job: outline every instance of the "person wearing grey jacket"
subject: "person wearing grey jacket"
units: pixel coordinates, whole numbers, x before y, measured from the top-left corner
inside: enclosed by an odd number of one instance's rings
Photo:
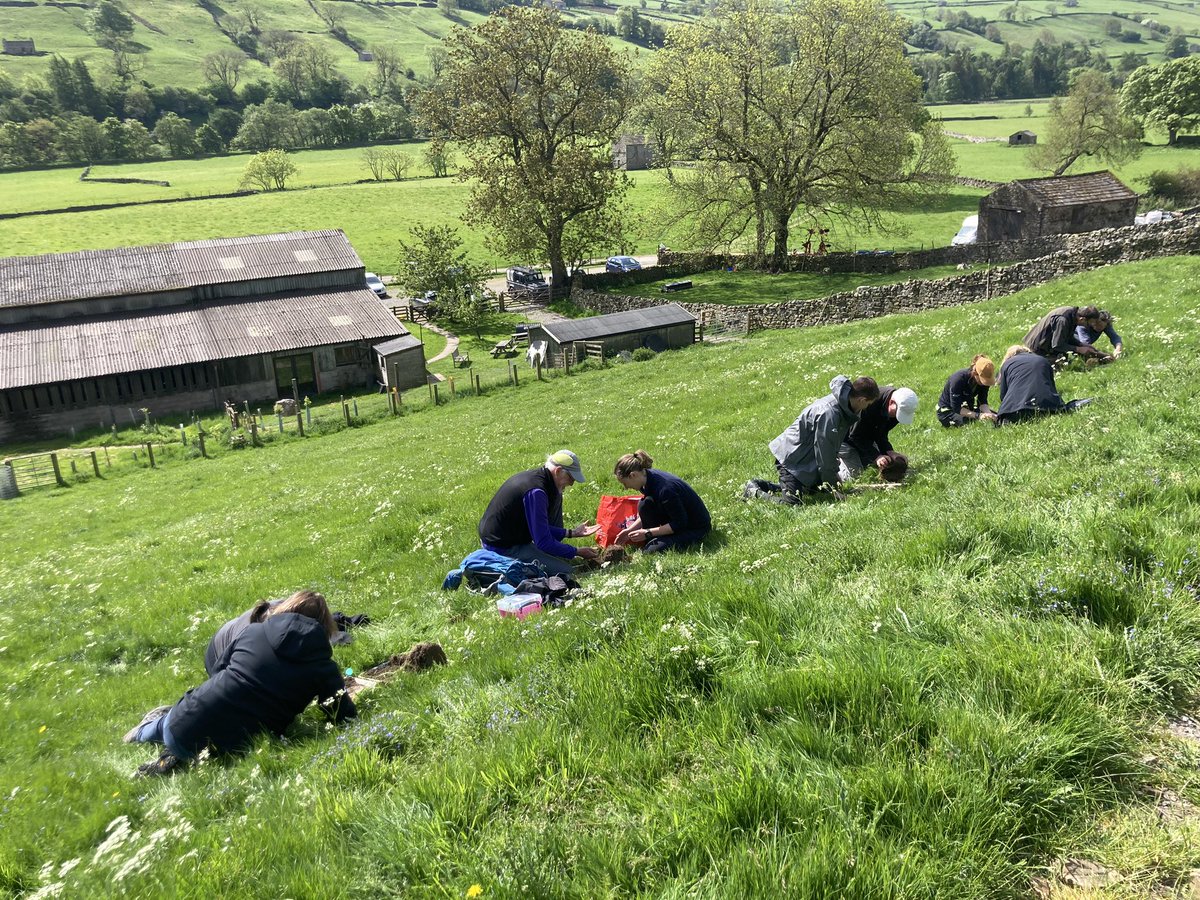
[[[849,429],[858,419],[861,412],[879,397],[879,387],[872,378],[863,376],[853,380],[841,374],[830,382],[830,394],[807,406],[795,421],[769,445],[780,480],[776,483],[755,479],[745,485],[743,492],[745,498],[762,498],[789,505],[796,505],[804,497],[824,487],[830,490],[838,483],[839,449]]]

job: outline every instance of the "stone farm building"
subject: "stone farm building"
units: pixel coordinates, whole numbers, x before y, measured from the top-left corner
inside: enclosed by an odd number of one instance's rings
[[[649,169],[653,164],[653,149],[644,136],[627,134],[621,136],[612,146],[613,159],[615,168],[631,171]]]
[[[1030,240],[1057,234],[1072,234],[1133,225],[1139,196],[1107,171],[1079,175],[1017,180],[1001,186],[980,201],[977,242]]]
[[[294,378],[302,395],[362,388],[393,380],[400,362],[401,389],[425,384],[424,349],[415,339],[390,357],[389,379],[380,370],[375,344],[392,344],[409,333],[364,284],[364,265],[341,231],[303,232],[0,259],[0,441],[23,440],[80,427],[107,427],[146,407],[156,417],[220,407],[227,398],[266,404],[291,395]]]
[[[12,55],[29,56],[36,55],[35,43],[33,39],[3,39],[2,44],[2,52],[6,55]]]
[[[541,340],[546,342],[546,362],[552,366],[561,366],[568,347],[576,343],[602,343],[605,356],[624,350],[630,351],[643,347],[660,350],[690,346],[695,340],[697,319],[675,302],[663,305],[598,316],[539,324],[528,327],[530,343]],[[581,347],[574,354],[574,359],[582,359],[584,354]]]
[[[1012,133],[1008,138],[1008,145],[1033,145],[1037,143],[1037,136],[1034,132],[1027,130],[1023,130]]]

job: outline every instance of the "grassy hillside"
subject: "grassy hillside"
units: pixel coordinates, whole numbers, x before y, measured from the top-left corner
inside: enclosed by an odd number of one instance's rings
[[[13,892],[61,884],[61,896],[301,897],[462,896],[477,883],[485,896],[699,895],[703,896],[1026,897],[1031,875],[1061,856],[1095,858],[1123,873],[1122,890],[1144,896],[1200,864],[1193,823],[1155,817],[1154,790],[1197,802],[1195,751],[1158,735],[1164,718],[1189,707],[1197,685],[1200,408],[1190,401],[1200,340],[1200,259],[1180,258],[1125,265],[972,307],[706,346],[425,411],[391,422],[23,497],[0,506],[6,545],[0,568],[0,663],[6,724],[0,756],[0,887]],[[337,659],[357,671],[421,638],[442,642],[452,664],[365,694],[360,723],[334,732],[311,712],[280,742],[262,741],[246,759],[208,762],[169,782],[130,782],[128,773],[150,753],[118,742],[145,709],[172,700],[201,677],[204,645],[218,625],[256,600],[307,585],[325,590],[336,608],[375,620]],[[567,492],[568,519],[592,515],[601,494],[620,492],[608,473],[617,455],[640,446],[697,487],[713,511],[717,531],[703,551],[597,572],[575,605],[519,623],[499,620],[485,598],[439,590],[442,574],[473,546],[475,521],[501,479],[564,444],[578,451],[592,480]],[[768,472],[766,444],[839,372],[868,372],[921,394],[918,421],[893,435],[916,465],[908,486],[796,511],[737,501],[742,481]],[[1117,365],[1062,375],[1063,394],[1099,398],[1083,412],[1008,429],[941,430],[932,413],[944,377],[982,350],[998,355],[1050,306],[1098,298],[1113,308],[1130,353]]]

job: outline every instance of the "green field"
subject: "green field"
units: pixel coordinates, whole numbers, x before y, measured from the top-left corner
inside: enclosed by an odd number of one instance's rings
[[[1199,802],[1196,746],[1162,735],[1165,720],[1191,709],[1200,671],[1199,408],[1188,400],[1199,343],[1200,260],[1190,257],[1117,266],[984,304],[698,347],[330,434],[33,493],[0,506],[6,545],[0,568],[0,668],[6,724],[0,763],[0,888],[13,895],[44,888],[61,896],[300,897],[463,896],[476,884],[484,896],[1013,897],[1034,894],[1030,879],[1064,858],[1095,860],[1121,873],[1120,896],[1168,895],[1200,862],[1192,803]],[[422,638],[442,643],[452,664],[366,693],[359,723],[335,732],[310,710],[281,742],[262,740],[247,758],[209,762],[164,783],[129,780],[151,751],[119,743],[143,712],[199,682],[208,636],[255,600],[310,585],[325,590],[335,608],[374,619],[336,659],[358,671]],[[564,444],[579,452],[591,481],[567,492],[568,519],[592,515],[601,494],[621,491],[608,474],[616,456],[639,446],[696,486],[713,511],[716,532],[703,550],[595,573],[574,605],[518,623],[497,618],[488,598],[438,589],[445,571],[475,545],[475,521],[502,478]],[[907,487],[795,510],[737,501],[742,481],[769,473],[766,445],[837,373],[866,371],[920,393],[918,421],[892,434],[915,464]],[[1097,397],[1084,412],[1006,429],[941,430],[932,413],[944,377],[983,350],[997,356],[1049,307],[1099,298],[1114,310],[1129,351],[1117,365],[1060,375],[1063,395]],[[1154,811],[1167,793],[1179,818]]]

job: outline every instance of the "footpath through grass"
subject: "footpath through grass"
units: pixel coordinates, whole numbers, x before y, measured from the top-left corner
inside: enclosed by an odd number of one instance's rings
[[[30,495],[0,504],[0,670],[5,727],[0,746],[0,889],[14,893],[61,884],[61,896],[300,897],[459,896],[478,883],[486,896],[711,895],[971,898],[1027,895],[1030,874],[1061,853],[1099,857],[1144,889],[1200,864],[1194,833],[1157,825],[1142,791],[1158,782],[1195,801],[1196,768],[1146,741],[1165,717],[1193,701],[1200,658],[1197,358],[1200,258],[1175,258],[1113,268],[969,307],[709,345],[418,412],[373,425]],[[374,619],[336,658],[358,671],[419,639],[443,643],[451,665],[364,694],[360,722],[335,732],[310,710],[282,742],[262,740],[247,758],[210,762],[167,782],[129,780],[149,751],[119,741],[141,714],[202,680],[202,651],[216,627],[254,602],[308,585],[326,591],[334,608]],[[644,560],[593,575],[575,605],[521,622],[499,619],[486,598],[439,589],[443,574],[475,545],[475,522],[500,481],[564,444],[579,452],[590,481],[567,492],[568,519],[592,516],[601,494],[621,492],[609,473],[617,455],[641,447],[699,488],[717,528],[702,553]],[[742,481],[769,473],[767,443],[841,371],[914,387],[922,399],[917,422],[894,433],[916,466],[905,488],[794,510],[736,500]],[[1082,412],[1008,429],[941,430],[932,413],[944,377],[980,351],[999,354],[1049,307],[1102,299],[1113,311],[1130,352],[1116,365],[1061,376],[1063,395],[1099,398]]]

